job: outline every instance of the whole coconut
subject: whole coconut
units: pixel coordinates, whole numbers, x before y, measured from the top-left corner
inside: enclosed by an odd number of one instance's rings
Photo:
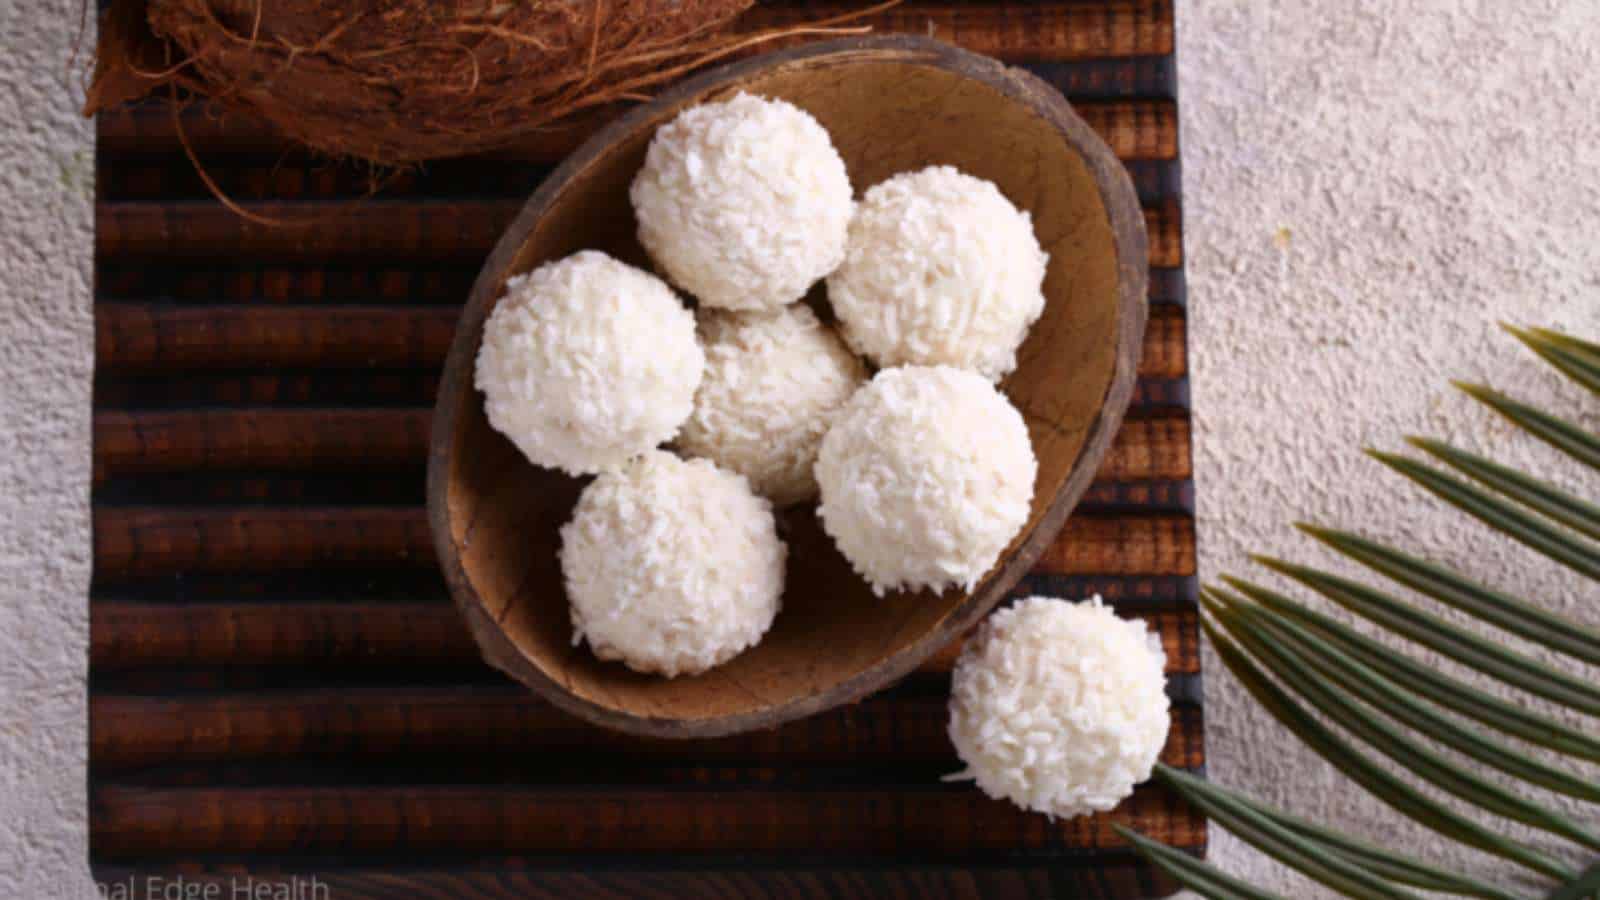
[[[573,112],[638,95],[749,37],[719,30],[748,7],[753,0],[542,0],[538,2],[385,0],[115,0],[102,24],[96,79],[89,92],[87,112],[92,113],[173,84],[269,121],[287,136],[326,153],[391,165],[484,151],[512,143]]]

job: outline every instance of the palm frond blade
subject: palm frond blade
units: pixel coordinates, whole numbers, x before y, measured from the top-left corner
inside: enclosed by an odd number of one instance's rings
[[[1384,803],[1417,822],[1452,839],[1516,863],[1531,870],[1558,879],[1571,878],[1573,873],[1562,863],[1530,847],[1497,834],[1439,804],[1358,753],[1281,690],[1257,668],[1247,655],[1208,621],[1201,624],[1226,666],[1268,712],[1298,736],[1307,746]]]
[[[1408,443],[1426,452],[1468,477],[1590,538],[1600,539],[1600,507],[1550,484],[1477,455],[1466,452],[1440,441],[1419,437],[1409,437]]]
[[[1118,824],[1114,824],[1113,829],[1156,866],[1166,872],[1186,888],[1210,900],[1288,900],[1282,896],[1259,889],[1212,866]]]
[[[1592,392],[1600,394],[1600,354],[1592,350],[1592,344],[1547,329],[1527,330],[1503,324],[1504,329],[1515,336],[1526,346],[1545,361],[1576,382]]]
[[[1396,634],[1519,689],[1594,716],[1600,716],[1600,689],[1546,664],[1491,642],[1365,585],[1323,571],[1264,556],[1254,558],[1263,565],[1306,586],[1330,600]]]
[[[1305,523],[1296,523],[1297,528],[1345,556],[1415,591],[1519,636],[1594,665],[1600,665],[1600,632],[1535,605],[1472,581],[1446,568],[1354,534]]]
[[[1322,678],[1292,647],[1270,613],[1252,604],[1241,603],[1213,612],[1262,667],[1343,730],[1426,781],[1489,812],[1553,833],[1595,850],[1600,850],[1600,838],[1563,816],[1517,795],[1460,767],[1379,718]]]
[[[1538,438],[1594,469],[1600,469],[1600,437],[1577,426],[1500,393],[1486,386],[1457,381],[1452,384]]]
[[[1518,541],[1592,579],[1600,580],[1600,548],[1577,539],[1497,498],[1414,460],[1381,451],[1369,450],[1368,454],[1452,505]]]
[[[1389,648],[1331,617],[1310,609],[1278,593],[1225,575],[1222,580],[1248,597],[1306,626],[1317,636],[1392,681],[1407,685],[1414,693],[1442,707],[1514,737],[1580,759],[1600,763],[1600,739],[1569,727],[1554,719],[1528,711],[1521,706],[1439,672]]]

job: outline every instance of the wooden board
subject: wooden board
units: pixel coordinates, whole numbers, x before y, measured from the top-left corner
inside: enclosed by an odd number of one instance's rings
[[[1200,854],[1206,846],[1203,819],[1162,788],[1145,785],[1113,815],[1053,823],[937,778],[958,766],[943,729],[952,646],[900,685],[866,701],[770,731],[694,742],[667,742],[605,733],[558,712],[481,664],[435,568],[421,500],[430,405],[460,303],[499,232],[552,165],[610,112],[485,159],[443,162],[395,178],[370,200],[365,169],[315,160],[282,144],[261,124],[192,107],[181,121],[217,184],[257,213],[315,221],[309,228],[275,229],[248,223],[216,203],[186,160],[167,110],[140,106],[100,117],[97,206],[94,578],[91,607],[91,854],[98,878],[109,883],[154,875],[220,882],[223,895],[246,874],[283,885],[315,874],[333,899],[390,897],[1153,896],[1167,889],[1110,830],[1117,820]],[[1164,760],[1203,771],[1180,192],[1171,0],[1063,0],[1005,4],[966,0],[905,5],[878,17],[879,28],[934,35],[1022,66],[1061,89],[1133,173],[1151,233],[1151,315],[1134,406],[1084,504],[1018,591],[1107,597],[1124,613],[1149,619],[1167,647],[1174,727]],[[837,7],[787,5],[759,10],[763,21],[783,21]]]

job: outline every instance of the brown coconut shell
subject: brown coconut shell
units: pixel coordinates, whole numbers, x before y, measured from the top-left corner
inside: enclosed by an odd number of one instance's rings
[[[748,0],[115,0],[105,16],[87,114],[173,86],[266,119],[289,137],[328,154],[394,165],[485,151],[511,144],[580,110],[620,100],[645,99],[648,89],[751,43],[778,35],[733,34],[725,26],[753,3]]]

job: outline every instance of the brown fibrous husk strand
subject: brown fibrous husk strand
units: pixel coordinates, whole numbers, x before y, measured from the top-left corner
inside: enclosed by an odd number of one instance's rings
[[[323,153],[391,166],[494,150],[555,126],[579,111],[619,101],[646,99],[651,90],[693,69],[776,38],[809,33],[843,33],[840,19],[757,33],[739,33],[728,26],[753,0],[270,0],[116,0],[106,14],[87,113],[166,88],[209,97],[224,109],[245,110],[271,123],[284,135]]]

